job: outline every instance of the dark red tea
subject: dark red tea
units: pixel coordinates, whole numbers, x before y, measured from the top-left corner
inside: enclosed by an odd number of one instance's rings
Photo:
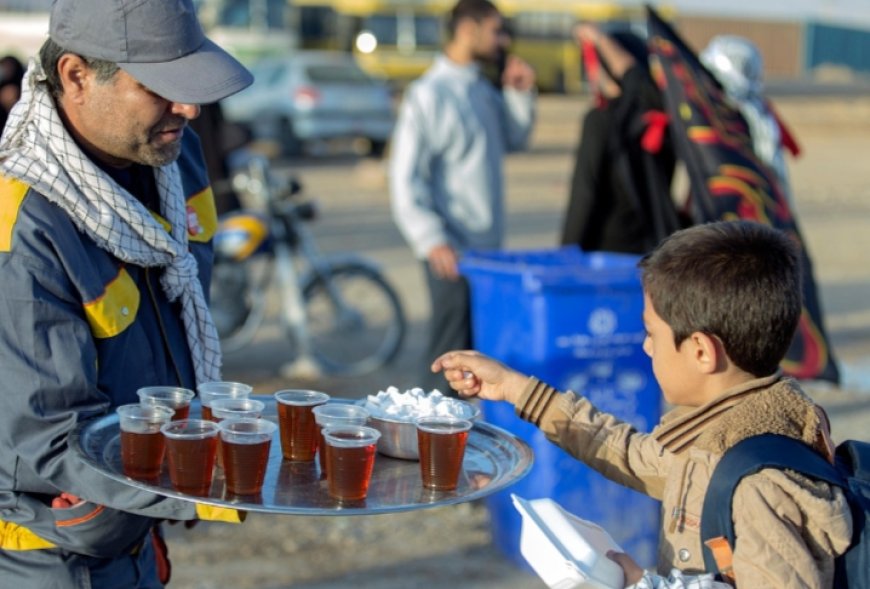
[[[310,461],[314,459],[318,443],[318,426],[312,411],[315,405],[290,405],[282,403],[277,404],[282,454],[285,459],[293,461]]]
[[[351,447],[330,446],[326,456],[328,477],[328,491],[331,496],[340,500],[360,500],[366,497],[373,469],[376,449],[376,443],[370,445]],[[332,434],[335,438],[352,440],[358,437],[354,435],[337,432]]]
[[[439,490],[454,490],[458,485],[458,480],[461,470],[468,435],[468,431],[456,431],[456,427],[449,425],[431,424],[426,427],[434,431],[443,430],[443,432],[435,433],[418,429],[418,442],[422,480],[423,487]]]
[[[264,480],[267,466],[271,440],[250,444],[239,444],[222,440],[222,449],[227,490],[232,494],[241,495],[250,495],[260,493]]]
[[[210,406],[201,405],[201,416],[203,420],[215,421]]]
[[[321,473],[322,475],[327,476],[327,457],[328,447],[322,432],[324,428],[318,426],[318,442],[317,451]]]
[[[132,478],[143,479],[156,479],[159,475],[165,451],[165,438],[159,431],[152,433],[143,433],[129,432],[121,430],[121,439],[122,467],[124,474]]]
[[[177,421],[186,420],[189,418],[190,406],[188,405],[177,407],[171,407],[175,412],[172,419]]]
[[[214,436],[209,438],[193,439],[167,439],[167,449],[170,477],[173,487],[179,491],[189,494],[203,496],[208,495],[211,486],[216,454],[218,437]]]

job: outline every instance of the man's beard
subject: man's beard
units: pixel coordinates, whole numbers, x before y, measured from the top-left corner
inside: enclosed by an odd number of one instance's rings
[[[180,141],[159,147],[150,147],[142,153],[142,158],[139,163],[152,167],[161,167],[169,164],[175,161],[179,156],[181,152],[181,143]]]

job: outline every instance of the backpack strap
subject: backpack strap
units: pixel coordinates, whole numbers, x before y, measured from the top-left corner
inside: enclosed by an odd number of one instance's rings
[[[731,504],[734,492],[742,478],[766,468],[789,469],[814,479],[848,489],[848,484],[833,465],[815,450],[800,440],[774,434],[764,434],[745,439],[726,451],[714,470],[703,504],[701,523],[701,538],[704,545],[705,571],[714,573],[718,571],[729,577],[731,556],[735,543]]]

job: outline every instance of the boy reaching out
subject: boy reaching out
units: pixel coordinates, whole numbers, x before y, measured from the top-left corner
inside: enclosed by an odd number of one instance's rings
[[[799,439],[832,461],[833,449],[825,413],[803,393],[796,382],[777,372],[794,334],[801,311],[800,262],[795,244],[783,233],[758,223],[735,221],[700,225],[674,233],[640,262],[644,299],[645,351],[652,359],[653,371],[666,402],[673,406],[649,435],[597,409],[579,393],[560,392],[533,377],[525,376],[475,351],[451,351],[434,360],[432,371],[443,371],[452,388],[462,395],[512,402],[518,415],[541,429],[551,441],[608,478],[661,501],[663,518],[657,568],[668,580],[648,574],[641,580],[630,558],[614,558],[626,569],[628,585],[639,582],[638,587],[716,587],[710,576],[683,577],[705,572],[699,524],[704,498],[713,470],[724,452],[743,439],[768,432]],[[734,493],[732,513],[737,540],[732,548],[732,576],[742,588],[830,588],[833,582],[834,560],[851,544],[852,520],[843,491],[788,470],[765,469],[744,479]]]

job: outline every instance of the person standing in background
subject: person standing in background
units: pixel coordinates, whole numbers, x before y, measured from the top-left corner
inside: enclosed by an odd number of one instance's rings
[[[572,176],[569,200],[564,219],[561,240],[562,245],[578,245],[583,251],[604,251],[639,254],[648,252],[669,234],[687,224],[679,216],[671,195],[671,184],[677,160],[666,128],[667,118],[663,111],[662,97],[649,72],[648,53],[644,39],[628,31],[615,31],[609,34],[590,24],[581,24],[574,30],[583,54],[589,81],[597,95],[596,104],[585,113]]]
[[[748,126],[754,152],[762,162],[774,170],[781,189],[791,204],[793,200],[783,147],[796,157],[800,154],[800,148],[795,139],[764,94],[764,66],[762,57],[756,45],[744,37],[729,35],[721,35],[713,38],[699,56],[701,62],[722,86],[728,98],[739,111]]]
[[[503,19],[496,6],[488,0],[459,0],[449,14],[447,25],[448,42],[429,70],[408,87],[401,105],[392,141],[389,174],[393,218],[416,256],[422,260],[431,302],[430,333],[417,385],[429,390],[434,388],[445,389],[446,381],[429,370],[432,359],[451,349],[465,349],[471,345],[469,291],[467,281],[459,274],[458,263],[463,252],[474,249],[496,249],[502,247],[505,229],[503,162],[506,153],[526,148],[533,126],[535,101],[535,73],[527,63],[512,54],[505,58],[500,90],[482,75],[482,65],[496,63],[505,43]]]
[[[25,70],[23,65],[15,56],[8,55],[0,58],[0,133],[1,135],[9,113],[14,105],[20,97],[21,91],[21,85]]]

